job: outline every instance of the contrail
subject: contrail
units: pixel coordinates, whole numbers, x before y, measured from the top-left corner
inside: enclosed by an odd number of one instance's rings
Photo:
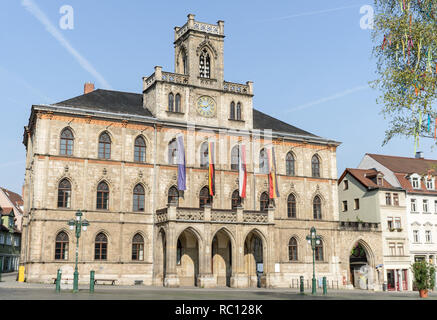
[[[31,85],[25,80],[16,74],[13,73],[1,66],[0,67],[0,73],[2,72],[6,74],[8,78],[8,79],[15,78],[16,81],[28,89],[29,92],[32,92],[37,96],[41,98],[46,102],[48,103],[53,102],[53,99],[49,97]],[[8,98],[9,100],[18,104],[20,104],[20,103],[10,98]]]
[[[255,22],[267,22],[283,20],[299,17],[306,16],[315,15],[325,13],[347,9],[354,8],[362,5],[354,5],[352,6],[347,6],[334,8],[316,11],[302,13],[296,14],[280,17],[257,21]]]
[[[47,17],[32,0],[22,0],[21,5],[27,10],[34,16],[44,25],[46,29],[66,50],[77,60],[82,67],[84,69],[92,75],[99,81],[103,88],[112,89],[111,85],[106,81],[102,75],[98,73],[92,65],[75,49],[71,45],[62,35],[55,26],[51,23]]]
[[[361,85],[363,86],[358,86],[335,94],[330,96],[319,99],[299,106],[297,106],[286,111],[286,112],[290,112],[305,109],[325,102],[337,99],[356,92],[364,90],[369,88],[369,86],[367,85]]]

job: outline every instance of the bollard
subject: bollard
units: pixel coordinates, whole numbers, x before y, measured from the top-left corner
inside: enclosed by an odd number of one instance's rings
[[[323,277],[323,294],[326,295],[327,293],[327,284],[326,277]]]
[[[303,294],[304,294],[304,277],[302,276],[300,276],[300,293]]]
[[[95,276],[95,272],[96,271],[92,270],[90,272],[90,293],[94,293],[94,286]]]
[[[56,283],[56,292],[60,292],[61,276],[61,269],[58,269]]]

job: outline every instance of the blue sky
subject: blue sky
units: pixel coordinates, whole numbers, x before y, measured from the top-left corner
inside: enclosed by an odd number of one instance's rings
[[[225,80],[235,82],[254,81],[254,107],[284,121],[320,136],[342,142],[337,154],[338,175],[347,167],[356,167],[365,153],[377,153],[412,157],[414,153],[413,139],[398,138],[381,147],[387,122],[379,112],[382,107],[376,104],[377,92],[368,87],[368,82],[375,79],[375,61],[371,56],[372,45],[370,30],[360,29],[360,7],[373,4],[372,0],[257,1],[170,1],[108,0],[104,1],[56,0],[8,0],[0,2],[0,89],[2,114],[0,118],[2,159],[0,163],[0,185],[20,193],[24,178],[25,148],[22,144],[23,128],[28,122],[31,104],[54,103],[82,94],[85,81],[95,82],[97,88],[110,88],[121,91],[141,92],[141,77],[152,74],[154,65],[161,65],[165,71],[174,71],[173,27],[185,24],[188,13],[193,13],[199,21],[214,23],[218,20],[225,20]],[[69,4],[74,10],[74,30],[64,30],[59,27],[60,7]],[[426,158],[436,158],[436,151],[431,148],[435,141],[422,139],[420,147]],[[55,30],[48,30],[35,13],[35,7],[42,11]],[[68,40],[69,50],[60,43]],[[84,60],[90,64],[83,68]]]

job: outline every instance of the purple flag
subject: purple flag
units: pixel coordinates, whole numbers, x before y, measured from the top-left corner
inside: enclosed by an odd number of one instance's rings
[[[183,139],[183,135],[182,134],[177,137],[177,154],[178,174],[178,190],[186,190],[186,169],[184,143]]]

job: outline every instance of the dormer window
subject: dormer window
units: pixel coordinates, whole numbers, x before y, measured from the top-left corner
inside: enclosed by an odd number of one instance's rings
[[[201,78],[210,78],[210,56],[206,49],[203,49],[199,59],[200,75]]]
[[[383,184],[383,175],[379,173],[377,176],[377,184],[378,186],[382,186]]]
[[[429,190],[434,190],[434,178],[429,178],[427,177],[425,181],[426,181],[426,188]]]
[[[411,180],[411,182],[413,189],[419,189],[419,177],[412,177]]]

